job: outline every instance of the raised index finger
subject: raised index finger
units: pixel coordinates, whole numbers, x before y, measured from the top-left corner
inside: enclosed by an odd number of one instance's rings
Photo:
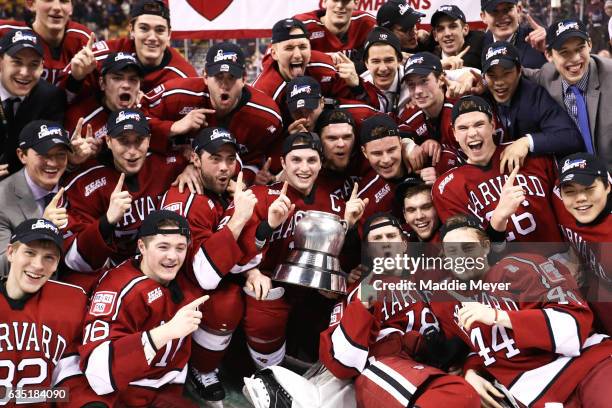
[[[286,196],[287,191],[288,187],[288,181],[285,181],[281,190],[281,191],[280,195],[282,196]]]
[[[209,295],[206,295],[199,298],[198,298],[187,305],[185,307],[189,309],[193,309],[197,310],[201,304],[208,300],[209,299]]]
[[[118,181],[116,186],[115,187],[114,192],[118,192],[117,193],[122,191],[123,185],[125,178],[125,173],[121,173],[121,174]]]
[[[355,182],[354,185],[350,198],[351,200],[357,198],[358,192],[358,183]]]
[[[60,200],[63,195],[64,191],[64,187],[61,187],[49,203],[49,205],[52,205],[56,207]]]
[[[519,168],[517,165],[512,171],[505,184],[505,186],[513,186],[517,175],[519,170]]]
[[[457,54],[459,55],[456,55],[460,58],[461,58],[469,51],[470,47],[470,45],[468,45],[464,50]]]
[[[530,14],[528,14],[527,13],[526,18],[531,28],[536,29],[541,28],[540,24],[539,24],[532,18]]]
[[[241,193],[243,190],[243,173],[244,172],[240,171],[237,177],[235,189],[235,193],[233,194]]]
[[[89,37],[88,41],[85,47],[89,49],[90,50],[92,50],[94,42],[95,36],[96,35],[92,32]]]
[[[84,120],[84,119],[82,116],[78,121],[76,125],[75,129],[72,135],[71,140],[78,139],[82,137],[81,133]]]

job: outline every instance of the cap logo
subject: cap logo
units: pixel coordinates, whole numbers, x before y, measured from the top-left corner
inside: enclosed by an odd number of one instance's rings
[[[400,15],[403,16],[406,12],[410,10],[410,6],[406,4],[399,4],[398,6]]]
[[[224,52],[224,51],[220,49],[220,51],[219,49],[214,57],[213,62],[216,63],[220,61],[227,61],[229,60],[233,62],[237,62],[238,58],[238,57],[237,53],[233,52]]]
[[[130,54],[126,54],[121,52],[117,54],[114,59],[115,62],[125,60],[129,60],[135,64],[137,63],[136,59]]]
[[[420,57],[416,58],[412,58],[407,61],[406,66],[407,67],[411,66],[415,64],[422,64],[424,61],[424,57]]]
[[[230,69],[228,64],[222,64],[220,68],[220,71],[223,72],[229,72],[229,68]]]
[[[312,90],[310,85],[299,86],[295,85],[294,86],[290,94],[290,97],[294,98],[293,97],[302,93],[306,93],[309,94],[313,91]]]
[[[506,46],[500,46],[502,47],[494,48],[489,48],[486,55],[485,59],[489,59],[493,57],[502,54],[500,55],[505,55],[509,52],[508,51]]]
[[[304,99],[300,99],[299,101],[298,99],[296,106],[297,108],[301,108],[305,106],[305,101]]]
[[[386,40],[388,39],[388,35],[385,33],[381,33],[379,37],[381,41],[382,40]]]
[[[563,22],[559,22],[557,27],[556,34],[554,35],[558,36],[562,33],[568,30],[572,29],[580,31],[579,25],[578,22],[573,21],[571,22],[565,22],[561,21]]]
[[[31,227],[31,230],[44,229],[51,230],[51,231],[56,234],[60,234],[56,226],[52,223],[48,221],[42,219],[38,219]]]
[[[120,111],[116,119],[115,124],[128,120],[133,120],[140,121],[140,114],[136,113],[125,113],[125,111]]]
[[[40,139],[51,136],[63,136],[63,129],[59,127],[55,127],[48,128],[47,125],[42,125],[38,133],[38,138]]]
[[[37,43],[37,39],[35,35],[31,35],[25,34],[21,31],[17,31],[12,38],[12,43],[15,43],[19,41],[29,41],[34,43],[35,44]]]
[[[453,11],[453,10],[452,6],[444,5],[446,6],[443,6],[439,7],[437,11],[444,12],[449,12]]]
[[[569,160],[569,159],[565,161],[561,172],[564,173],[572,169],[578,168],[583,169],[587,167],[587,162],[585,159],[581,159]]]
[[[225,131],[221,131],[218,129],[214,129],[210,137],[210,139],[211,141],[216,139],[218,138],[231,139],[231,135],[227,132]]]

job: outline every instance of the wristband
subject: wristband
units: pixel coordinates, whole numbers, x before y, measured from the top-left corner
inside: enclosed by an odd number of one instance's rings
[[[257,228],[255,235],[255,244],[258,249],[262,249],[265,245],[268,239],[272,234],[274,230],[269,224],[267,220],[263,220]]]

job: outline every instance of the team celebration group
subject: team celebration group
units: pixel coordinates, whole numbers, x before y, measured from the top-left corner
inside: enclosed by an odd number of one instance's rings
[[[0,20],[0,406],[159,407],[222,406],[226,393],[218,368],[230,360],[252,369],[242,392],[254,407],[485,407],[610,408],[609,380],[612,376],[612,251],[605,248],[612,237],[609,166],[612,162],[612,61],[591,54],[590,37],[582,21],[565,19],[546,27],[527,15],[515,0],[481,0],[483,31],[471,30],[460,6],[443,4],[432,14],[430,30],[419,29],[423,16],[404,0],[387,0],[374,16],[358,10],[356,0],[323,0],[321,9],[277,21],[257,80],[247,84],[244,51],[233,42],[216,42],[207,52],[204,72],[199,73],[171,45],[170,9],[162,0],[139,0],[130,7],[129,37],[98,41],[90,30],[72,19],[72,0],[28,0],[32,21]],[[288,260],[299,222],[312,210],[334,214],[344,225],[344,245],[338,259],[349,285],[345,294],[272,281],[274,270]],[[420,269],[415,274],[424,279],[475,281],[508,290],[467,290],[449,297],[429,290],[391,290],[368,298],[361,288],[381,276],[371,274],[371,258],[398,255],[482,259],[461,271]],[[290,356],[317,363],[305,377],[283,367]]]

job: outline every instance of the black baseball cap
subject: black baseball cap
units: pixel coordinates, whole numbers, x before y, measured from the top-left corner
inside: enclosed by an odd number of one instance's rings
[[[498,4],[505,3],[517,4],[519,0],[481,0],[481,10],[483,11],[492,12],[496,8]]]
[[[232,145],[237,151],[239,148],[237,141],[230,131],[219,127],[206,127],[198,131],[192,142],[192,146],[195,152],[199,154],[202,149],[214,155],[223,145],[228,144]]]
[[[608,174],[606,164],[600,158],[588,153],[575,153],[564,158],[560,161],[559,170],[559,175],[560,185],[571,182],[576,182],[585,186],[589,186],[594,182],[597,177],[608,179]]]
[[[301,38],[309,38],[309,33],[306,27],[303,22],[297,19],[293,18],[288,18],[279,21],[275,23],[272,29],[272,37],[271,42],[272,44],[281,42],[292,39]],[[294,28],[299,28],[304,32],[301,34],[290,34],[290,31]]]
[[[319,105],[322,97],[320,84],[313,78],[309,76],[299,76],[290,81],[287,86],[286,97],[286,102],[291,113],[301,108],[305,108],[311,110],[315,110]]]
[[[360,133],[360,143],[362,146],[371,141],[390,136],[394,136],[401,137],[396,122],[388,115],[383,113],[379,113],[368,118],[362,122]],[[376,128],[384,128],[385,131],[373,133]]]
[[[590,38],[585,24],[579,20],[575,19],[563,19],[555,22],[547,29],[546,40],[546,46],[549,50],[553,48],[557,50],[561,48],[566,40],[570,38],[577,37],[588,41]]]
[[[496,41],[483,50],[481,59],[482,63],[482,72],[485,73],[494,66],[499,65],[503,66],[505,68],[511,68],[516,66],[520,66],[520,57],[516,48],[510,43],[503,41]]]
[[[30,148],[34,149],[38,153],[42,155],[46,154],[49,150],[58,145],[65,146],[70,152],[72,149],[70,139],[66,130],[58,123],[46,120],[36,120],[27,124],[20,133],[19,138],[19,143],[18,147],[23,150]]]
[[[141,0],[132,6],[130,10],[130,20],[134,19],[141,15],[157,15],[162,17],[168,21],[168,24],[170,24],[170,12],[164,1],[160,0]]]
[[[150,129],[147,118],[141,111],[134,109],[125,109],[123,110],[115,111],[111,113],[107,121],[107,132],[109,136],[114,137],[120,136],[126,131],[133,131],[144,136],[150,136]]]
[[[420,176],[416,175],[412,175],[407,177],[396,187],[395,194],[394,198],[395,198],[397,204],[401,207],[403,207],[404,197],[407,190],[414,187],[418,186],[425,185],[425,183]]]
[[[446,234],[456,229],[467,227],[476,229],[486,233],[478,218],[471,214],[457,214],[464,216],[460,219],[452,219],[451,217],[451,222],[447,222],[442,225],[440,229],[440,237],[442,241]]]
[[[42,39],[33,31],[25,28],[23,29],[13,29],[5,33],[5,35],[0,38],[0,54],[7,54],[12,56],[24,49],[28,48],[33,50],[41,56],[43,56],[44,52],[42,44]]]
[[[373,45],[380,43],[390,45],[395,51],[399,61],[403,59],[401,51],[401,42],[393,32],[387,28],[383,27],[374,27],[367,37],[366,42],[364,46],[363,59],[367,61],[368,52],[369,48]]]
[[[221,42],[210,47],[206,55],[206,72],[209,76],[213,76],[219,73],[228,72],[236,78],[240,78],[243,76],[245,69],[245,58],[243,50],[237,44],[230,42]]]
[[[398,218],[388,212],[376,212],[368,217],[364,222],[362,238],[364,242],[367,242],[367,237],[370,232],[376,229],[386,226],[392,226],[398,228],[399,231],[402,232],[401,224]]]
[[[10,239],[10,243],[20,242],[25,244],[36,240],[51,241],[57,246],[61,253],[63,253],[63,238],[59,229],[49,220],[42,218],[34,218],[32,219],[28,219],[20,223],[13,232]]]
[[[142,78],[144,75],[143,67],[133,54],[122,52],[115,52],[117,53],[112,53],[107,56],[102,65],[101,74],[104,75],[107,73],[115,73],[120,72],[129,67],[133,67]]]
[[[320,135],[323,128],[331,124],[346,123],[352,126],[354,134],[355,132],[355,121],[353,115],[348,111],[344,109],[338,108],[332,108],[330,109],[324,109],[317,120],[315,127],[315,131]]]
[[[453,107],[452,112],[452,123],[454,124],[457,118],[461,115],[467,113],[475,111],[485,113],[491,120],[493,117],[493,112],[490,104],[484,99],[479,96],[473,95],[467,95],[462,97],[457,101]]]
[[[379,8],[376,18],[378,26],[388,28],[392,28],[394,24],[398,24],[405,30],[412,29],[416,24],[420,22],[421,18],[425,17],[425,14],[419,12],[410,7],[405,0],[389,0]]]
[[[290,152],[294,150],[301,149],[312,149],[318,152],[321,158],[323,154],[323,150],[321,141],[319,137],[316,133],[312,132],[300,132],[291,134],[284,139],[282,146],[282,156],[284,157]]]
[[[464,24],[467,21],[464,13],[458,6],[454,5],[442,5],[435,11],[431,18],[431,23],[432,27],[435,27],[439,18],[444,17],[449,17],[453,20],[461,20]]]
[[[415,54],[408,58],[404,66],[404,75],[403,79],[412,74],[421,75],[428,75],[433,72],[442,73],[443,71],[440,58],[429,52],[421,52]]]
[[[157,210],[150,213],[143,221],[138,231],[138,238],[160,234],[180,234],[190,239],[190,230],[188,222],[186,218],[170,210]],[[162,228],[158,227],[160,223],[166,220],[170,220],[177,223],[179,227],[170,228],[166,227]]]

